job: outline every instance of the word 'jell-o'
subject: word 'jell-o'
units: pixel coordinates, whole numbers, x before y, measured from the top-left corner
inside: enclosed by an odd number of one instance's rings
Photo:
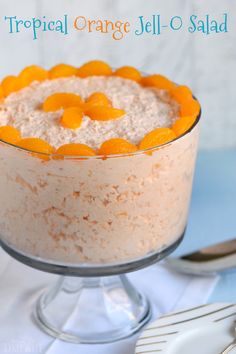
[[[26,150],[33,152],[32,156],[39,154],[51,155],[56,158],[65,156],[82,157],[130,154],[147,150],[147,155],[164,144],[170,143],[174,140],[186,134],[194,125],[200,113],[200,106],[189,88],[185,86],[178,86],[162,75],[143,76],[138,70],[127,65],[114,70],[106,63],[98,60],[89,62],[78,68],[67,64],[58,64],[48,71],[35,65],[26,68],[17,76],[9,76],[2,80],[0,87],[0,140]],[[26,107],[23,115],[19,105]]]

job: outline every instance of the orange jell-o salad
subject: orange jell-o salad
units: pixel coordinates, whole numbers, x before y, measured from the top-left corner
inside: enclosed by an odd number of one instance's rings
[[[59,64],[55,66],[49,71],[49,77],[50,79],[54,79],[58,78],[65,77],[75,76],[77,73],[77,68],[73,66],[66,64]]]
[[[82,78],[85,78],[91,76],[108,76],[112,75],[112,68],[106,63],[102,61],[96,60],[83,64],[77,71],[77,75]]]
[[[15,144],[21,139],[21,135],[19,131],[15,128],[12,126],[4,126],[0,127],[0,140],[4,140],[3,141],[11,144]]]
[[[157,128],[146,135],[141,142],[139,146],[139,149],[142,150],[155,147],[169,142],[175,139],[176,137],[176,135],[172,129],[168,128]]]
[[[65,109],[62,117],[60,121],[61,125],[66,128],[75,129],[79,128],[81,125],[83,116],[83,112],[81,108],[77,107],[71,107],[66,109]]]
[[[142,77],[140,73],[136,68],[129,66],[123,66],[115,71],[113,75],[116,76],[131,80],[135,81],[136,82],[140,82]]]
[[[45,112],[53,112],[57,111],[61,109],[64,109],[72,107],[78,107],[82,104],[82,100],[80,96],[72,93],[55,93],[48,97],[47,98],[44,102],[42,107]]]
[[[106,155],[119,154],[132,153],[138,150],[136,145],[132,144],[124,139],[118,138],[114,138],[104,142],[101,146],[98,153],[100,154],[98,155]]]

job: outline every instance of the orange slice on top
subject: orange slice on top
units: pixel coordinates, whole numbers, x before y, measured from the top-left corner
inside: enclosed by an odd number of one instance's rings
[[[157,128],[146,135],[141,142],[139,146],[139,149],[142,150],[159,146],[169,142],[175,139],[176,138],[176,134],[175,133],[172,129],[168,128]]]
[[[22,87],[21,86],[21,82],[19,78],[15,76],[8,76],[4,78],[1,85],[2,85],[3,92],[6,97],[12,93],[15,92],[19,91]]]
[[[140,82],[142,77],[141,76],[140,72],[135,68],[130,66],[123,66],[115,71],[113,75],[116,76],[127,79],[132,80],[136,82]]]
[[[39,66],[35,65],[34,65],[26,67],[24,70],[23,69],[19,75],[19,78],[21,82],[21,86],[22,88],[27,86],[31,84],[34,81],[42,81],[47,80],[49,75],[47,70],[44,69]]]
[[[100,106],[92,106],[86,108],[86,115],[88,115],[92,120],[105,121],[117,119],[122,117],[126,114],[124,110],[118,109],[112,107]]]
[[[175,88],[176,86],[174,83],[164,76],[160,75],[150,75],[152,76],[143,77],[141,81],[141,84],[145,87],[153,87],[162,90],[171,90]]]
[[[15,144],[21,139],[21,135],[19,131],[15,128],[12,126],[4,126],[0,127],[0,140],[4,140],[3,141],[14,145]]]
[[[77,107],[72,107],[65,109],[65,110],[62,117],[60,121],[61,125],[66,128],[75,129],[79,128],[81,126],[83,117],[83,112],[81,108]]]
[[[193,98],[192,91],[186,86],[179,86],[170,91],[170,96],[180,104],[180,116],[183,117],[192,117],[197,118],[200,112],[201,107],[198,101]]]
[[[59,64],[55,66],[49,71],[49,77],[50,79],[54,79],[58,78],[65,77],[75,76],[77,72],[77,68],[73,66],[66,64]]]
[[[187,100],[182,103],[181,105],[180,112],[180,116],[182,117],[187,116],[191,116],[195,118],[197,118],[200,113],[201,107],[198,101],[193,98],[188,100]]]
[[[44,102],[42,107],[45,112],[53,112],[57,111],[61,109],[64,109],[72,107],[78,107],[81,105],[82,101],[81,97],[78,95],[71,93],[55,93],[48,97],[47,98]]]
[[[55,149],[48,143],[42,139],[38,138],[26,138],[22,139],[17,142],[17,146],[24,149],[29,150],[32,152],[48,154],[51,154],[55,152]]]
[[[107,107],[111,106],[111,103],[109,99],[104,93],[100,92],[95,92],[89,96],[85,102],[91,105],[100,106],[107,106]]]
[[[176,135],[178,137],[184,134],[185,133],[192,127],[196,120],[195,117],[187,116],[183,117],[182,117],[177,120],[176,121],[172,127],[172,128]]]
[[[0,99],[4,98],[4,93],[2,85],[0,83]]]
[[[178,86],[176,87],[172,90],[170,92],[171,97],[175,100],[180,104],[181,104],[187,101],[187,100],[191,100],[193,96],[192,93],[192,92],[187,86],[181,85],[183,86]]]
[[[108,76],[112,75],[112,68],[106,63],[103,61],[95,60],[84,64],[77,70],[77,75],[82,78],[85,78],[91,76]]]
[[[56,150],[56,154],[64,156],[87,156],[95,156],[96,154],[96,152],[90,147],[88,145],[76,143],[72,143],[70,144],[66,144],[61,146]]]
[[[130,153],[134,152],[138,150],[136,145],[132,144],[124,139],[118,138],[114,138],[104,142],[101,146],[98,153],[100,154],[98,155],[104,155],[123,154]]]

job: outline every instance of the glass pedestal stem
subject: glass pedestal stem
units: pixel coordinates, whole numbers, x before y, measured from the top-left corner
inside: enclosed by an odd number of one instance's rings
[[[77,343],[106,343],[115,341],[129,336],[136,332],[147,323],[151,316],[150,305],[147,299],[136,290],[124,274],[119,276],[89,278],[67,277],[61,277],[55,285],[41,296],[37,304],[36,311],[36,319],[41,328],[49,334],[66,341]]]

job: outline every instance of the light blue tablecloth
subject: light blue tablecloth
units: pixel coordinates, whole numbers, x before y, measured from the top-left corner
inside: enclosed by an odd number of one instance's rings
[[[236,149],[232,150],[200,152],[199,154],[194,184],[189,223],[185,239],[174,255],[183,254],[214,243],[229,239],[236,238]],[[227,302],[236,302],[236,270],[223,275],[209,301],[214,302],[220,301]]]

